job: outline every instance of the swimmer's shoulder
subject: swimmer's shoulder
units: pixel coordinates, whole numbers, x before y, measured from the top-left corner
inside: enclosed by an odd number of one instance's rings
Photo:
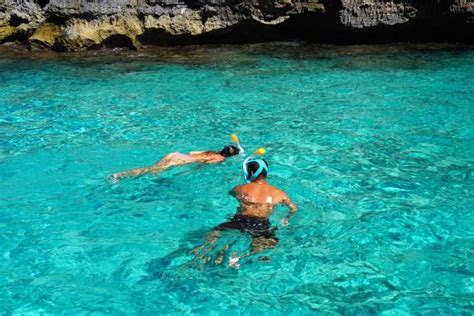
[[[270,185],[269,191],[270,190],[272,196],[275,203],[280,203],[286,200],[288,197],[286,192],[274,186]]]
[[[242,196],[251,196],[255,195],[255,186],[253,183],[250,183],[246,184],[241,184],[234,187],[232,191],[237,195]]]
[[[230,194],[236,195],[234,194],[238,194],[242,192],[242,186],[244,185],[237,185],[230,191],[232,193]]]
[[[247,191],[248,185],[249,184],[242,184],[235,186],[233,189],[234,192],[238,193],[242,193]]]

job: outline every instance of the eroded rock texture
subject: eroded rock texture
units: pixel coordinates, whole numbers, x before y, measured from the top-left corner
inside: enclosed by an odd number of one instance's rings
[[[0,0],[0,43],[18,41],[27,44],[32,48],[49,48],[68,51],[90,49],[105,46],[123,46],[135,48],[150,44],[178,44],[216,42],[249,42],[280,39],[299,39],[334,42],[385,42],[406,40],[426,41],[431,40],[472,42],[474,35],[474,0],[276,0],[110,0]]]

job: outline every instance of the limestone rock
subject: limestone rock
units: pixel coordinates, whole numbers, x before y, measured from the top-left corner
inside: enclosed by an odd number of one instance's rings
[[[138,49],[142,44],[160,44],[162,40],[181,41],[185,43],[200,43],[210,39],[215,42],[232,37],[240,37],[241,41],[262,39],[258,34],[263,34],[263,39],[285,39],[300,38],[321,39],[318,35],[329,41],[333,38],[353,39],[355,33],[362,41],[369,40],[373,34],[380,34],[378,38],[385,39],[384,34],[389,33],[398,39],[406,36],[433,39],[474,42],[474,0],[191,0],[4,0],[0,0],[0,43],[7,41],[21,42],[31,46],[67,50],[81,50],[107,46],[127,46]]]
[[[86,49],[92,46],[99,46],[104,42],[114,37],[126,42],[131,48],[138,48],[142,45],[137,41],[137,36],[143,33],[143,23],[135,16],[112,16],[90,21],[83,19],[71,19],[66,25],[62,32],[61,36],[58,40],[59,46],[66,50],[79,50]]]
[[[233,13],[230,9],[226,7],[218,8],[214,10],[206,10],[204,14],[204,18],[205,20],[203,30],[204,33],[210,32],[216,30],[225,29],[242,21],[245,20],[245,15],[241,14]]]
[[[166,14],[162,15],[157,18],[149,15],[145,17],[144,26],[148,29],[152,28],[161,29],[172,35],[176,35],[187,34],[193,35],[202,34],[204,26],[202,22],[202,18],[199,12],[185,8],[182,8],[178,14],[174,15],[170,15]]]
[[[77,0],[51,0],[45,8],[47,15],[67,18],[70,17],[80,17],[97,18],[121,14],[122,15],[137,15],[137,9],[147,3],[143,0],[105,0],[99,1]]]
[[[10,14],[5,14],[7,13],[0,12],[0,27],[2,27],[9,26],[10,16]]]
[[[30,46],[38,48],[45,47],[53,47],[61,33],[61,29],[58,25],[51,23],[44,23],[38,28],[28,40],[30,44]]]
[[[346,26],[357,28],[371,27],[379,25],[389,25],[402,24],[407,22],[411,19],[415,18],[418,10],[407,2],[408,3],[389,1],[365,0],[342,0],[343,8],[340,12],[341,23]]]
[[[9,26],[0,26],[0,43],[4,41],[4,40],[9,38],[9,37],[13,35],[17,32],[15,27]]]

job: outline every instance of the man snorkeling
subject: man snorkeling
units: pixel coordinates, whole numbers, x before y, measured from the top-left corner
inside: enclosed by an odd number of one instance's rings
[[[249,157],[244,161],[243,166],[246,184],[236,186],[231,190],[230,194],[236,197],[240,204],[234,217],[229,221],[221,224],[214,228],[212,232],[207,235],[205,244],[195,249],[194,252],[198,254],[198,258],[204,258],[210,250],[212,244],[216,242],[223,231],[231,229],[238,230],[251,236],[252,240],[251,249],[249,253],[239,256],[232,255],[229,261],[229,265],[239,269],[238,261],[242,258],[258,253],[266,249],[275,247],[278,243],[278,239],[275,235],[276,228],[270,228],[269,217],[273,212],[276,205],[280,204],[284,204],[288,206],[290,210],[287,216],[282,219],[282,225],[287,226],[289,219],[297,212],[297,207],[291,200],[285,192],[269,184],[266,179],[269,170],[268,163],[262,158]],[[225,251],[229,249],[231,245],[225,245],[219,253],[218,257],[214,262],[219,265],[223,260]],[[204,253],[200,252],[205,248],[209,250]]]
[[[148,167],[138,168],[123,172],[113,174],[112,177],[116,183],[121,178],[129,176],[140,176],[149,173],[157,174],[171,167],[195,163],[204,164],[210,164],[223,162],[226,158],[238,155],[242,148],[238,145],[227,145],[220,151],[195,151],[184,154],[177,152],[170,153],[153,165]]]

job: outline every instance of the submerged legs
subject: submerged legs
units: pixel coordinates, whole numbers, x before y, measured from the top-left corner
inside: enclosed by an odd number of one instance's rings
[[[271,239],[263,237],[255,237],[257,238],[253,238],[251,247],[252,247],[250,252],[239,256],[238,257],[236,253],[233,253],[229,259],[229,266],[239,269],[240,265],[239,261],[244,258],[246,258],[259,253],[262,252],[267,249],[271,249],[275,248],[279,241],[275,239]]]
[[[267,249],[275,248],[279,240],[265,237],[253,237],[252,240],[250,252],[239,255],[234,251],[229,258],[229,266],[238,269],[240,268],[240,260],[262,252]],[[222,231],[218,229],[215,229],[207,234],[203,245],[197,247],[192,251],[196,256],[194,263],[203,263],[205,264],[211,260],[211,256],[210,253],[216,249],[215,243],[221,238]],[[217,256],[214,262],[216,265],[220,265],[224,260],[226,252],[234,245],[237,240],[225,244],[221,249],[217,251]]]

